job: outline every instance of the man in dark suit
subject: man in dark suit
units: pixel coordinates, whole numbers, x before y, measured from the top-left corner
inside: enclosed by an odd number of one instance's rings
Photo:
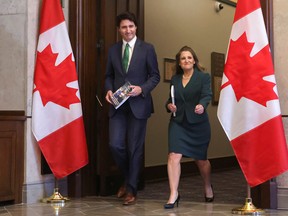
[[[105,79],[105,88],[107,92],[105,100],[112,104],[111,97],[113,92],[123,85],[127,80],[131,83],[129,95],[129,99],[117,109],[111,105],[109,112],[109,144],[114,159],[116,163],[125,177],[125,181],[123,185],[119,190],[117,194],[118,197],[124,197],[123,205],[130,205],[135,204],[136,200],[138,182],[144,156],[144,145],[146,130],[147,120],[153,112],[153,105],[151,92],[160,81],[157,58],[153,45],[147,43],[138,39],[136,35],[137,25],[137,21],[133,13],[125,12],[117,16],[116,21],[118,30],[122,37],[122,40],[115,44],[109,49],[108,56]]]

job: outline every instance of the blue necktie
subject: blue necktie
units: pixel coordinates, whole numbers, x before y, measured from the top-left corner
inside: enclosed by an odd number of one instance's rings
[[[125,72],[127,72],[129,59],[129,45],[127,42],[126,44],[123,56],[122,62]]]

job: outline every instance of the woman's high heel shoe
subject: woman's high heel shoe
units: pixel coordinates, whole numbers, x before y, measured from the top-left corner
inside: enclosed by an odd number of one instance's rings
[[[214,196],[212,197],[205,197],[205,202],[213,202],[214,200]]]
[[[170,209],[174,208],[174,207],[176,203],[177,208],[180,200],[180,195],[178,195],[178,196],[174,203],[168,203],[164,205],[164,209]]]
[[[211,197],[206,197],[206,193],[205,196],[205,202],[213,202],[214,200],[214,194],[213,187],[211,184],[212,193],[213,191],[213,196]]]

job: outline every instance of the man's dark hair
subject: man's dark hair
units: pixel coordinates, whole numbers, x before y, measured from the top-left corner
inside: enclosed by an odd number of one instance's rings
[[[129,12],[124,12],[120,14],[116,17],[116,25],[119,29],[121,21],[124,20],[130,20],[131,22],[135,22],[134,23],[137,28],[138,25],[136,17],[133,13]]]

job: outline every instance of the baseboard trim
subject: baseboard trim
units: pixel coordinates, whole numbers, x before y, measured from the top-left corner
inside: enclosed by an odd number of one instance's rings
[[[277,192],[277,209],[286,210],[288,209],[288,204],[287,206],[288,200],[288,188],[280,187],[278,187]]]
[[[217,172],[235,169],[240,169],[240,167],[237,160],[235,156],[228,156],[230,157],[225,157],[219,158],[209,159],[212,168],[212,172]],[[168,178],[167,173],[167,166],[166,164],[164,165],[149,167],[145,167],[144,171],[145,181],[147,182],[164,180]],[[191,161],[187,162],[182,162],[181,165],[181,176],[184,176],[199,175],[199,171],[194,161]]]

